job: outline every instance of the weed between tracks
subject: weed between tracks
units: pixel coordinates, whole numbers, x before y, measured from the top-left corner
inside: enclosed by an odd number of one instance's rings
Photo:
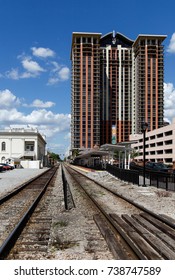
[[[53,223],[53,228],[58,227],[65,227],[69,224],[65,221],[58,221]]]
[[[53,240],[52,245],[55,249],[62,250],[66,249],[71,248],[77,245],[77,244],[76,242],[68,241],[70,240],[60,241],[62,240],[58,237],[60,236],[56,236],[54,239],[54,242]]]
[[[66,249],[71,248],[77,245],[77,243],[75,242],[73,242],[69,240],[62,240],[56,233],[56,236],[54,236],[54,241],[53,239],[52,246],[53,248],[58,250],[62,250]],[[55,221],[53,224],[53,228],[56,230],[60,228],[66,227],[68,226],[68,222],[66,221],[61,220],[59,221]]]
[[[172,197],[172,193],[171,193],[167,191],[157,191],[155,192],[158,197]]]

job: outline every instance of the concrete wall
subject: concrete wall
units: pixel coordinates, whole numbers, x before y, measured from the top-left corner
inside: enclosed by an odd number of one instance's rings
[[[39,160],[35,161],[25,160],[20,162],[22,167],[25,168],[31,168],[38,169],[42,168],[41,161]]]
[[[175,120],[174,118],[172,124],[162,127],[158,129],[147,132],[146,133],[146,159],[149,160],[157,162],[158,161],[163,161],[164,163],[171,164],[175,161]],[[138,151],[140,155],[136,157],[136,159],[141,160],[143,159],[143,135],[141,134],[137,134],[135,135],[130,135],[130,139],[131,141],[135,141],[137,143],[132,144],[131,147],[137,151]]]

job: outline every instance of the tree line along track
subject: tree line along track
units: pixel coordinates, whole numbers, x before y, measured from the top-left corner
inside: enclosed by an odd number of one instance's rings
[[[106,188],[100,184],[89,178],[80,172],[67,166],[63,166],[67,171],[85,191],[87,196],[92,200],[94,205],[98,208],[98,213],[94,215],[94,219],[116,258],[127,259],[131,257],[141,259],[168,259],[175,260],[175,221],[164,216],[153,213],[145,208],[130,200],[120,196],[120,198],[113,190],[112,192]]]
[[[25,256],[25,250],[29,252],[31,246],[31,253],[34,253],[34,251],[41,249],[42,252],[47,247],[49,231],[49,224],[51,221],[51,219],[47,213],[47,206],[49,199],[49,187],[52,179],[58,168],[56,167],[50,169],[31,180],[30,180],[18,188],[18,189],[4,197],[0,201],[0,211],[1,215],[0,222],[1,222],[0,229],[0,259],[10,258],[14,259],[19,258],[22,251]],[[25,240],[21,233],[25,231],[25,226],[30,223],[29,220],[35,209],[36,214],[37,213],[34,219],[31,223],[33,226],[29,232],[28,230],[28,236]],[[46,199],[43,205],[39,205],[39,203],[42,199]],[[46,194],[46,198],[44,198]]]

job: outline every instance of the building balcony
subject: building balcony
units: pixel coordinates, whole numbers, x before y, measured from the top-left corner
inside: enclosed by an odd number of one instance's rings
[[[35,155],[36,155],[34,151],[24,151],[24,157],[35,157]]]

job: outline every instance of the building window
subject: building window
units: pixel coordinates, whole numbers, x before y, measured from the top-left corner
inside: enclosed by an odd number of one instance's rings
[[[32,144],[27,144],[25,148],[25,151],[34,151],[34,145]]]
[[[2,157],[1,160],[2,163],[6,162],[5,161],[5,157]]]
[[[165,154],[172,154],[173,152],[173,150],[171,149],[167,149],[163,152],[165,152]]]
[[[4,151],[6,150],[6,143],[4,142],[2,142],[1,146],[1,150]]]
[[[173,134],[172,131],[173,130],[165,132],[165,136],[168,136]]]
[[[172,144],[172,140],[167,140],[166,142],[165,140],[165,145],[169,145]]]
[[[163,137],[163,133],[159,133],[161,134],[157,134],[157,138],[159,138]]]

